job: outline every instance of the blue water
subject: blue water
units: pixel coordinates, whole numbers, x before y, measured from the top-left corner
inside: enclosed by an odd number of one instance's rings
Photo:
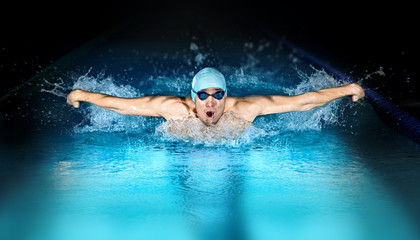
[[[2,196],[0,200],[0,239],[40,239],[44,240],[87,239],[282,239],[311,240],[326,239],[355,240],[420,239],[417,204],[419,199],[420,159],[419,145],[394,132],[382,123],[366,99],[356,103],[344,98],[307,112],[279,114],[259,117],[244,133],[237,135],[231,133],[217,137],[211,132],[203,134],[193,131],[185,136],[167,132],[167,123],[158,118],[125,116],[84,103],[79,110],[65,104],[65,96],[71,89],[78,88],[124,97],[152,95],[187,95],[194,72],[205,66],[215,66],[225,74],[230,95],[273,94],[293,95],[322,88],[343,85],[340,80],[302,61],[291,52],[286,52],[279,43],[263,38],[225,39],[224,34],[208,42],[205,37],[187,33],[181,38],[153,36],[145,40],[136,34],[116,31],[100,37],[56,63],[10,98],[25,103],[2,116],[5,120],[28,119],[35,127],[21,144],[2,146],[1,155]],[[200,129],[196,122],[185,122],[189,129]]]

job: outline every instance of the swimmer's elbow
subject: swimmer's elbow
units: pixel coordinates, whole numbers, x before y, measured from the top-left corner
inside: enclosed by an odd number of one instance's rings
[[[322,104],[319,100],[319,93],[315,92],[308,92],[303,94],[292,97],[292,111],[300,112],[307,111],[308,111],[317,107],[321,106]]]
[[[124,115],[136,115],[128,111],[119,109],[109,109],[119,114]]]
[[[144,116],[152,116],[156,115],[156,114],[152,112],[150,108],[144,104],[137,105],[131,104],[123,104],[119,103],[121,104],[114,104],[111,106],[106,107],[106,109],[110,110],[122,115]]]
[[[305,104],[303,105],[297,106],[295,110],[295,111],[300,112],[308,111],[318,106],[311,104]]]

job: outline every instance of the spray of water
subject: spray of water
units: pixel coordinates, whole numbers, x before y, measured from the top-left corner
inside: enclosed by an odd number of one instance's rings
[[[156,138],[166,141],[180,141],[198,144],[222,144],[235,145],[252,142],[258,139],[286,133],[292,131],[320,130],[324,127],[339,124],[344,107],[341,100],[336,100],[324,106],[305,112],[277,114],[259,117],[252,124],[239,121],[235,116],[228,114],[218,124],[216,128],[208,128],[197,119],[191,119],[180,122],[174,121],[165,122],[164,120],[151,117],[144,117],[121,115],[112,111],[103,109],[91,104],[85,104],[79,109],[72,111],[82,115],[82,121],[74,125],[74,133],[93,132],[121,132],[134,133],[155,132],[143,136],[149,138]],[[292,81],[284,76],[279,74],[279,70],[267,70],[255,55],[273,46],[266,42],[260,42],[259,44],[247,43],[244,46],[247,51],[247,58],[239,68],[231,65],[220,65],[219,69],[225,74],[230,95],[239,96],[262,94],[295,95],[310,91],[315,91],[323,88],[339,86],[343,84],[324,71],[313,68],[311,72],[305,72],[295,67],[295,74]],[[75,79],[70,85],[66,85],[62,79],[58,79],[57,83],[45,82],[53,88],[48,90],[42,88],[42,92],[53,94],[61,98],[65,98],[71,89],[82,89],[87,91],[98,92],[114,96],[128,98],[139,97],[147,95],[187,95],[194,72],[189,69],[188,72],[177,72],[177,76],[171,75],[166,72],[162,71],[143,80],[141,84],[148,87],[140,90],[130,85],[120,83],[120,79],[106,74],[103,70],[95,76],[91,74],[91,70]],[[217,58],[209,54],[195,43],[191,43],[189,49],[189,55],[193,54],[196,66],[207,64]],[[287,82],[294,82],[294,84],[284,84]]]
[[[54,87],[51,89],[47,89],[43,88],[39,91],[49,93],[62,98],[66,98],[66,92],[70,90],[71,90],[71,88],[65,85],[65,84],[62,78],[58,78],[57,82],[53,83],[47,80],[44,80],[46,84],[46,85]]]
[[[170,121],[164,122],[157,127],[155,135],[169,141],[175,141],[180,140],[185,142],[189,142],[193,144],[216,145],[229,145],[234,146],[249,143],[253,137],[266,135],[265,131],[254,126],[249,122],[237,117],[232,113],[225,113],[216,125],[212,126],[207,126],[204,124],[197,118],[174,121]]]
[[[321,130],[323,127],[339,124],[345,107],[341,104],[343,99],[338,99],[320,107],[304,112],[293,112],[282,114],[278,114],[275,119],[273,119],[274,124],[278,124],[285,131]],[[284,92],[289,96],[298,95],[307,92],[319,90],[325,88],[335,87],[345,84],[340,82],[323,70],[318,70],[313,67],[313,72],[309,74],[296,69],[301,82],[295,86],[286,88],[283,88]]]
[[[371,79],[374,75],[385,76],[385,72],[383,71],[383,67],[380,67],[379,70],[375,71],[371,73],[366,74],[366,76],[358,80],[359,85],[360,84],[363,84],[364,81],[368,79]]]

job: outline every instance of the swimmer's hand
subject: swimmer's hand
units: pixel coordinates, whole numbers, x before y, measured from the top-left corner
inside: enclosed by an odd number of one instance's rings
[[[364,90],[359,84],[355,83],[352,83],[348,85],[351,89],[352,95],[351,94],[352,100],[353,102],[357,102],[357,101],[365,96],[365,94]]]
[[[67,97],[67,103],[71,105],[76,108],[79,108],[80,106],[80,96],[81,90],[73,90],[72,93],[71,91]]]

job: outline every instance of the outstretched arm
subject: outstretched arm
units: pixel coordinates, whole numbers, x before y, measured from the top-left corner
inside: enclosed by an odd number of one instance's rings
[[[354,103],[365,96],[363,88],[359,85],[355,83],[352,83],[344,86],[322,89],[317,91],[309,92],[294,96],[257,96],[244,98],[239,104],[247,105],[247,113],[245,113],[247,119],[253,121],[256,116],[261,115],[280,113],[298,111],[306,111],[323,105],[329,102],[342,97],[348,96],[352,97]]]
[[[186,109],[182,103],[182,98],[171,96],[152,96],[133,98],[126,98],[116,97],[100,93],[90,92],[76,89],[72,91],[67,97],[67,103],[79,109],[80,102],[87,102],[98,106],[102,108],[114,111],[118,113],[127,115],[150,116],[163,117],[167,119],[175,119],[182,118],[183,114],[185,114]]]

